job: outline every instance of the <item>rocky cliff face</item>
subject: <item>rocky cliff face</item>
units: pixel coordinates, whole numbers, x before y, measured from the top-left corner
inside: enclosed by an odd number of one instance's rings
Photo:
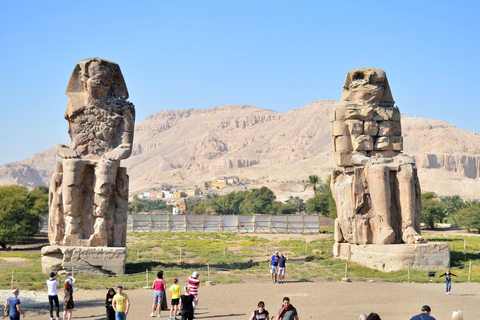
[[[289,195],[310,196],[300,193],[302,182],[308,175],[317,174],[325,178],[333,167],[331,135],[329,121],[331,111],[339,104],[335,101],[316,101],[306,106],[281,114],[271,110],[265,110],[252,106],[224,106],[201,110],[162,111],[149,117],[136,125],[134,148],[132,156],[121,164],[127,167],[130,178],[131,190],[146,189],[163,184],[189,187],[201,181],[210,180],[217,176],[232,175],[266,184],[278,194],[284,192]],[[422,189],[443,195],[458,194],[468,197],[480,197],[480,134],[463,131],[451,125],[435,120],[403,116],[402,121],[405,153],[414,156],[417,160]],[[0,184],[19,183],[34,186],[41,184],[47,185],[54,164],[58,159],[50,148],[28,159],[0,167]]]

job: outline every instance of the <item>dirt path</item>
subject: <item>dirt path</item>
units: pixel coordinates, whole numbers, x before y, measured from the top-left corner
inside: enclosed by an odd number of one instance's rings
[[[232,320],[247,320],[259,301],[263,300],[271,314],[278,312],[283,296],[289,296],[293,305],[298,309],[300,319],[357,319],[360,313],[377,312],[383,320],[408,319],[419,312],[421,305],[428,304],[433,310],[432,315],[438,320],[451,319],[452,310],[461,309],[467,319],[480,319],[478,304],[480,296],[480,283],[454,283],[452,295],[445,295],[443,284],[374,283],[362,282],[351,283],[329,282],[288,282],[284,284],[273,284],[266,280],[261,282],[208,286],[201,286],[199,295],[200,303],[196,315],[198,319],[228,318]],[[105,319],[104,301],[106,290],[78,290],[74,293],[76,306],[73,319]],[[149,319],[153,294],[152,290],[126,290],[131,300],[132,306],[131,311],[127,318],[132,320]],[[29,319],[48,319],[48,302],[29,307],[26,303],[24,309]],[[182,285],[186,279],[181,279]],[[169,315],[164,310],[163,315]],[[60,299],[64,294],[60,293]]]

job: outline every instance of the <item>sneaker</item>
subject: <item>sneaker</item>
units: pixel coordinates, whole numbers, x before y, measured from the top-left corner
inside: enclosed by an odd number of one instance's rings
[[[449,292],[445,293],[448,295],[451,293]]]
[[[155,317],[153,311],[150,315],[150,317]]]
[[[159,313],[158,318],[160,318],[164,317],[164,316],[160,314]]]
[[[54,320],[53,316],[52,318],[51,316],[50,320]]]
[[[194,315],[193,318],[193,319],[197,319]]]
[[[61,317],[57,317],[56,320],[62,320],[62,318]]]

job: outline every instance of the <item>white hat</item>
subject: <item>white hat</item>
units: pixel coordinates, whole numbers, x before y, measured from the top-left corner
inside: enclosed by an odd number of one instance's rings
[[[192,277],[197,278],[199,274],[198,272],[194,271],[192,275]]]

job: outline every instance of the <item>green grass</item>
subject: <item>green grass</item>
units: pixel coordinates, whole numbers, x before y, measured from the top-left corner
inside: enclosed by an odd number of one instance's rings
[[[148,285],[152,284],[158,270],[164,270],[164,277],[168,282],[175,277],[187,277],[194,270],[199,271],[204,282],[208,279],[207,264],[210,268],[210,280],[216,283],[240,283],[244,278],[269,279],[267,265],[273,251],[278,250],[288,254],[292,260],[287,262],[288,279],[301,282],[310,281],[340,281],[345,275],[345,260],[332,259],[333,235],[329,230],[330,236],[326,239],[318,239],[307,243],[302,239],[290,239],[289,234],[281,234],[276,241],[269,241],[265,238],[255,235],[243,235],[231,233],[140,233],[128,234],[126,275],[116,277],[85,274],[76,274],[77,286],[84,289],[102,289],[121,284],[127,289],[131,289],[146,286],[146,270],[148,270]],[[472,262],[471,282],[480,282],[480,255],[476,252],[480,245],[480,236],[447,236],[429,235],[427,232],[426,237],[431,242],[446,242],[450,244],[452,272],[460,277],[454,278],[455,282],[468,282],[469,263]],[[23,258],[26,262],[14,267],[15,286],[24,289],[44,289],[45,276],[41,271],[40,253],[16,252],[10,251],[0,253],[0,261],[8,261],[8,257]],[[348,261],[347,277],[354,281],[406,282],[408,278],[407,270],[384,272],[360,266]],[[425,270],[411,270],[410,282],[425,282],[444,283],[444,279],[428,278]],[[12,267],[0,270],[0,289],[10,288]],[[445,270],[430,270],[441,274]]]

